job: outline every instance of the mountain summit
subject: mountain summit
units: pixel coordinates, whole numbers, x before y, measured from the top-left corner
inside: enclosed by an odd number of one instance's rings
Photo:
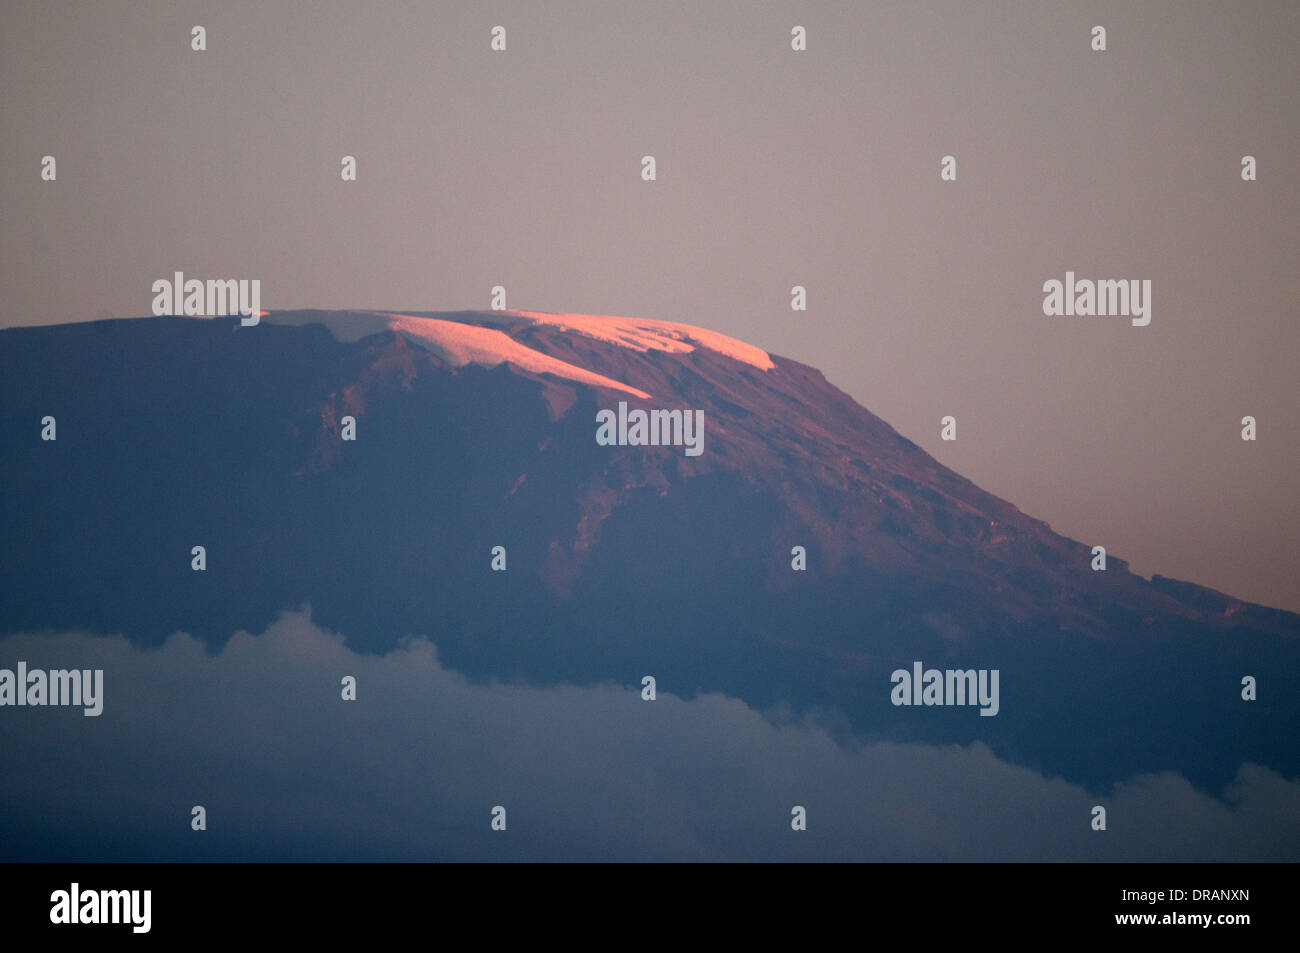
[[[219,644],[241,628],[256,632],[285,610],[310,604],[314,619],[366,652],[387,652],[408,635],[428,636],[446,663],[476,678],[633,683],[652,672],[663,692],[723,691],[766,709],[831,717],[852,735],[962,743],[978,739],[1019,762],[1085,781],[1113,781],[1139,770],[1177,769],[1199,783],[1221,784],[1247,759],[1296,775],[1298,703],[1276,688],[1245,704],[1239,694],[1244,675],[1281,687],[1300,676],[1300,618],[1181,581],[1137,576],[1114,554],[1095,572],[1090,550],[954,473],[805,365],[693,325],[639,319],[528,312],[269,311],[253,328],[235,319],[131,319],[0,330],[0,366],[7,491],[0,503],[1,567],[8,583],[0,631],[81,627],[154,645],[179,628]],[[925,666],[1001,671],[1001,711],[986,719],[964,709],[898,707],[890,702],[891,672]],[[664,446],[600,446],[596,415],[623,402],[631,409],[701,411],[706,437],[699,457]],[[41,441],[40,420],[57,418],[57,441]],[[193,546],[206,548],[207,570],[191,570]],[[354,419],[356,440],[342,440],[345,416]],[[491,567],[500,546],[506,570]]]

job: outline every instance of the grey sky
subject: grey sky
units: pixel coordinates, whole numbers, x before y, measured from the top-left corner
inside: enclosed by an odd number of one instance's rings
[[[84,4],[7,1],[0,10],[0,283],[0,326],[149,314],[152,282],[179,269],[194,277],[261,278],[264,307],[487,308],[490,287],[505,284],[511,308],[639,315],[702,325],[809,364],[954,469],[1066,534],[1130,560],[1136,571],[1190,579],[1250,599],[1300,611],[1294,556],[1300,545],[1296,263],[1300,226],[1295,95],[1300,86],[1300,4],[1271,3],[750,3],[110,2]],[[1044,280],[1078,277],[1152,279],[1152,324],[1137,329],[1121,318],[1048,318],[1041,313]],[[808,287],[809,312],[790,312],[791,285]],[[489,52],[489,28],[507,27],[508,52]],[[1243,154],[1258,157],[1259,182],[1240,181]],[[942,155],[957,156],[958,181],[939,182]],[[1089,51],[1092,25],[1108,28],[1108,52]],[[640,181],[641,155],[657,157],[659,181]],[[958,441],[939,441],[939,419],[957,416]],[[340,181],[342,155],[358,157],[358,182]],[[790,51],[792,25],[808,28],[808,52]],[[206,26],[208,51],[190,51],[192,25]],[[1258,418],[1259,441],[1242,442],[1239,420]],[[57,157],[58,181],[40,181],[43,155]]]

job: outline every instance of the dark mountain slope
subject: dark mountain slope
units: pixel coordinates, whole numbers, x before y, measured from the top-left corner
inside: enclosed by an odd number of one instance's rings
[[[652,672],[664,692],[725,691],[756,705],[830,712],[856,734],[946,742],[986,741],[1002,756],[1073,779],[1102,783],[1150,770],[1177,769],[1199,783],[1220,785],[1251,759],[1296,776],[1300,616],[1252,605],[1188,583],[1137,577],[1113,554],[1106,572],[1090,571],[1091,552],[953,473],[805,366],[774,355],[770,371],[711,349],[643,350],[559,328],[471,312],[437,316],[463,325],[499,328],[518,344],[650,394],[649,399],[507,364],[483,367],[393,330],[337,341],[324,311],[286,316],[293,323],[136,319],[0,331],[3,472],[0,632],[81,627],[154,645],[179,628],[219,645],[239,628],[258,632],[282,610],[310,602],[314,619],[364,651],[385,652],[408,634],[431,638],[445,662],[475,677],[632,684]],[[927,667],[1000,669],[1000,714],[984,718],[973,708],[896,708],[889,703],[890,673],[920,659]],[[704,410],[704,454],[687,458],[680,447],[603,447],[595,444],[596,410],[629,405]],[[1260,679],[1260,701],[1240,700],[1240,678]],[[338,439],[343,414],[358,418],[357,442]],[[490,549],[507,547],[508,572],[490,572]],[[791,571],[791,546],[807,547],[809,571]],[[207,547],[208,571],[190,570],[191,546]],[[57,417],[58,441],[40,441],[40,419]]]

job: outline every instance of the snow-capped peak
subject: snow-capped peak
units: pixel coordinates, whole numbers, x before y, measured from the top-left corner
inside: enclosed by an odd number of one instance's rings
[[[522,323],[543,324],[640,351],[655,350],[680,353],[692,351],[697,345],[763,370],[773,369],[774,365],[768,353],[754,346],[719,333],[675,322],[627,317],[503,310],[483,313],[481,317],[487,323],[505,325]]]
[[[413,343],[433,352],[453,366],[472,364],[490,367],[506,362],[532,373],[545,373],[592,386],[619,390],[644,399],[651,398],[648,393],[624,383],[552,357],[516,341],[500,330],[443,319],[396,313],[364,311],[336,311],[332,312],[270,312],[261,319],[269,323],[297,325],[323,323],[337,340],[351,342],[387,330],[399,333]]]
[[[684,354],[701,347],[765,371],[775,367],[767,351],[710,330],[674,322],[628,317],[504,310],[471,312],[473,324],[464,319],[465,311],[447,318],[388,312],[358,311],[262,312],[262,320],[275,324],[324,324],[336,339],[351,342],[390,329],[454,365],[474,364],[491,367],[506,362],[532,373],[546,373],[592,386],[612,388],[646,399],[651,395],[630,385],[548,355],[511,337],[507,330],[524,326],[544,325],[640,352],[653,350]]]

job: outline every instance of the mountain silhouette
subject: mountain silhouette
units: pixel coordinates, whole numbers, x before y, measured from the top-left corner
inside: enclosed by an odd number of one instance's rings
[[[1091,550],[954,473],[805,365],[699,328],[667,322],[523,312],[292,312],[270,312],[251,328],[234,318],[113,320],[0,330],[0,399],[5,491],[0,500],[1,633],[81,628],[154,646],[179,629],[219,646],[238,630],[260,631],[285,610],[310,604],[313,619],[363,652],[386,653],[410,635],[430,638],[443,662],[475,679],[632,684],[653,673],[662,692],[724,692],[773,712],[813,713],[847,737],[987,744],[1001,757],[1085,784],[1111,783],[1142,771],[1177,770],[1199,785],[1222,786],[1246,760],[1296,777],[1300,616],[1248,603],[1191,583],[1134,575],[1116,554],[1094,572]],[[972,707],[894,707],[890,673],[917,660],[927,667],[1000,670],[1000,713],[984,718]],[[703,453],[691,457],[679,446],[602,446],[595,440],[598,411],[626,406],[703,411]],[[1242,677],[1259,679],[1259,701],[1241,700]],[[192,547],[206,548],[206,571],[191,570]],[[45,416],[56,418],[57,440],[40,439]],[[492,571],[492,550],[504,546],[507,571]],[[343,417],[356,419],[356,440],[341,440]],[[806,551],[806,571],[792,569],[793,548]]]

